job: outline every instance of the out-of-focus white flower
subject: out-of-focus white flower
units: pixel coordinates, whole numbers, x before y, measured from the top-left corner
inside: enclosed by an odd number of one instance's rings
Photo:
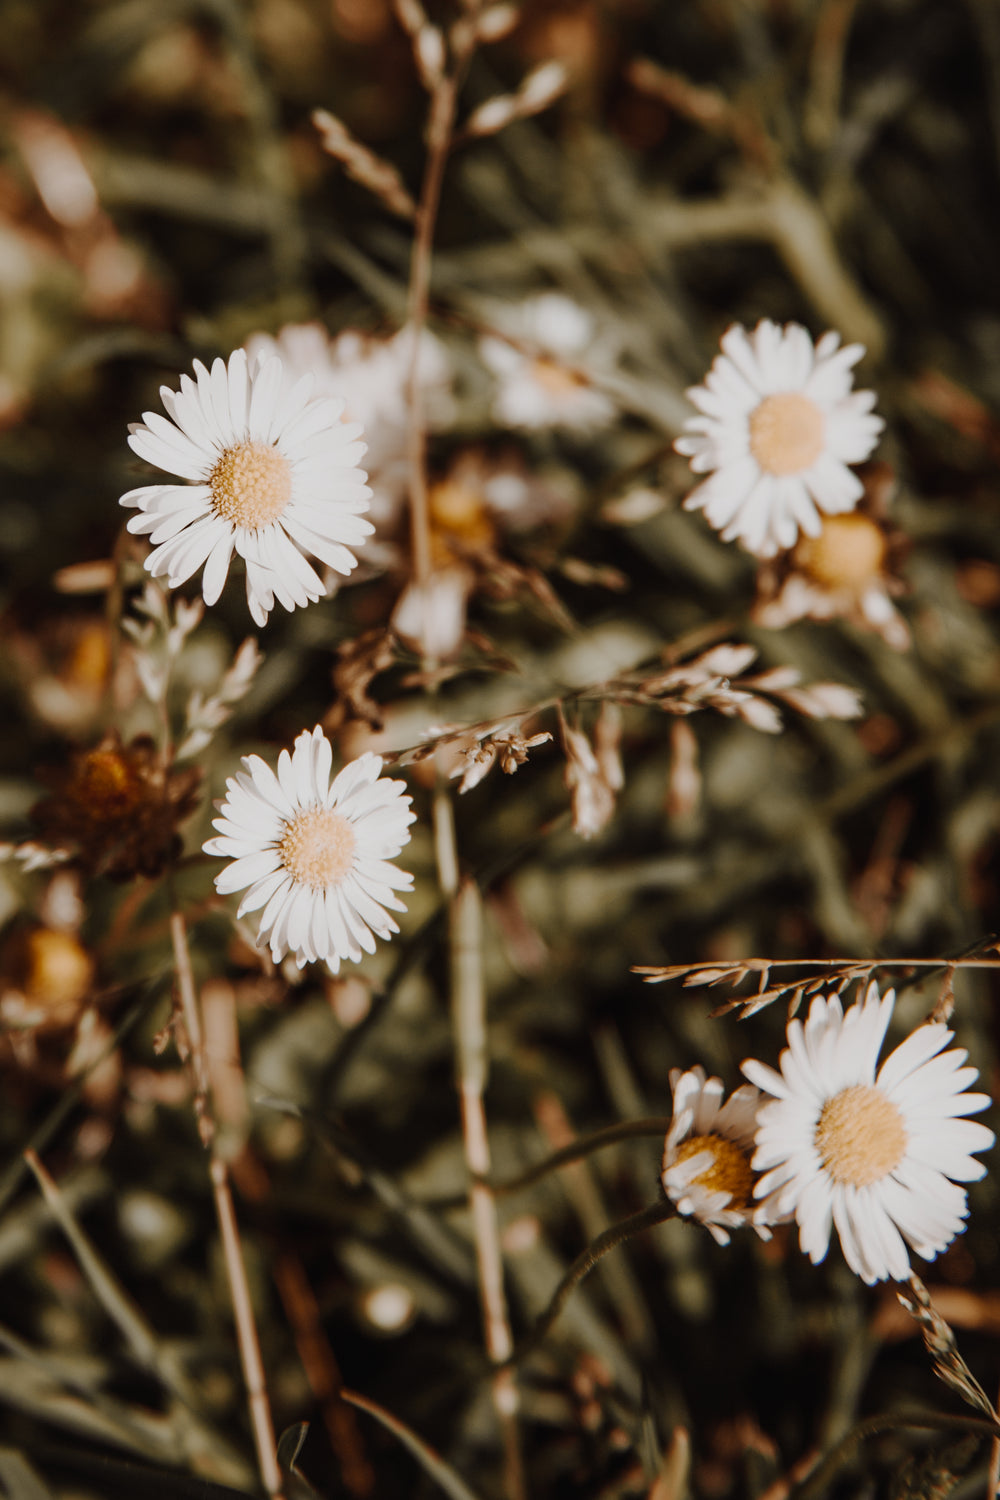
[[[361,545],[374,528],[363,517],[370,493],[359,465],[365,450],[360,427],[343,421],[340,400],[312,397],[312,380],[289,382],[279,358],[251,367],[242,348],[208,370],[195,360],[195,381],[181,374],[179,393],[161,386],[161,398],[170,420],[152,411],[130,429],[129,444],[140,458],[189,482],[144,486],[120,496],[121,505],[139,510],[127,523],[130,531],[149,535],[153,547],[144,566],[177,587],[203,567],[202,590],[206,604],[214,604],[221,595],[234,549],[245,561],[247,600],[256,624],[263,626],[276,598],[288,611],[323,597],[325,587],[305,556],[310,554],[340,573],[348,574],[358,562],[350,548]]]
[[[770,1216],[754,1206],[753,1193],[755,1175],[751,1165],[758,1111],[763,1098],[757,1087],[742,1085],[725,1101],[722,1079],[707,1076],[699,1065],[689,1071],[672,1070],[673,1116],[665,1142],[661,1174],[665,1191],[680,1213],[704,1224],[719,1244],[729,1244],[730,1230],[750,1224],[764,1240],[770,1237]]]
[[[901,592],[904,584],[892,573],[890,542],[897,539],[871,515],[857,511],[824,518],[819,536],[802,536],[788,559],[788,570],[754,606],[753,619],[768,628],[781,628],[804,617],[821,620],[844,618],[879,634],[893,649],[906,650],[911,642],[908,626],[893,603],[892,594]],[[781,569],[783,558],[773,568]]]
[[[355,330],[345,330],[333,339],[319,323],[284,326],[275,337],[258,332],[245,345],[252,359],[278,355],[294,380],[311,373],[319,395],[343,399],[346,419],[362,424],[367,445],[366,462],[372,495],[370,514],[380,532],[394,520],[407,492],[408,474],[406,451],[408,416],[407,393],[413,346],[411,331],[407,328],[384,340]],[[425,328],[420,335],[418,374],[428,424],[435,429],[448,425],[454,414],[450,363],[443,344]]]
[[[391,617],[391,627],[404,643],[423,657],[433,660],[447,659],[455,654],[461,646],[465,629],[467,602],[475,580],[471,570],[458,566],[435,569],[426,583],[409,582],[397,601]]]
[[[483,361],[496,376],[499,383],[494,401],[494,416],[504,426],[529,429],[559,427],[585,432],[605,426],[614,419],[615,407],[608,397],[593,388],[573,366],[595,346],[595,326],[591,315],[565,295],[553,291],[534,296],[509,311],[497,331],[508,334],[512,340],[532,346],[538,353],[528,353],[500,337],[489,335],[480,338],[479,349]]]
[[[782,1214],[794,1214],[799,1225],[801,1248],[816,1264],[824,1259],[834,1225],[849,1267],[868,1284],[890,1278],[904,1282],[910,1273],[907,1243],[924,1259],[931,1260],[963,1229],[968,1210],[966,1190],[957,1184],[980,1179],[987,1169],[970,1154],[993,1146],[994,1132],[962,1117],[987,1108],[990,1096],[965,1092],[978,1075],[963,1049],[944,1050],[954,1033],[941,1023],[924,1024],[904,1040],[875,1072],[894,1004],[893,990],[882,998],[874,981],[862,1001],[843,1012],[839,997],[814,999],[806,1023],[794,1018],[787,1027],[788,1047],[781,1055],[779,1072],[753,1059],[743,1062],[743,1072],[772,1100],[760,1109],[753,1166],[763,1174],[754,1191]]]
[[[852,367],[865,353],[861,344],[841,347],[838,333],[826,332],[815,346],[807,331],[795,322],[780,326],[763,319],[751,334],[736,323],[728,329],[705,382],[686,393],[701,414],[685,422],[687,434],[675,442],[677,451],[689,457],[693,471],[711,475],[685,499],[685,509],[704,511],[707,521],[726,541],[737,540],[756,556],[769,557],[795,544],[800,530],[811,536],[819,536],[822,512],[831,515],[853,510],[864,489],[848,466],[865,460],[873,450],[884,423],[871,413],[876,397],[872,391],[852,391]]]
[[[360,961],[363,951],[374,952],[376,937],[388,938],[399,929],[385,908],[401,911],[407,909],[393,892],[412,888],[413,878],[390,863],[409,840],[414,815],[402,781],[382,779],[382,759],[368,752],[349,764],[331,781],[332,747],[319,726],[298,736],[292,754],[282,750],[276,773],[254,754],[243,759],[244,770],[227,781],[226,794],[213,825],[219,834],[205,843],[204,852],[233,861],[214,880],[221,895],[245,889],[238,915],[262,909],[258,940],[268,940],[275,963],[291,952],[300,968],[308,961],[323,960],[334,974],[343,960]]]

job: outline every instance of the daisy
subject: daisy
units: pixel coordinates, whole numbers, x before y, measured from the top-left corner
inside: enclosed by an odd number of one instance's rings
[[[959,1183],[981,1179],[986,1169],[970,1154],[993,1146],[993,1131],[961,1117],[985,1109],[991,1102],[986,1094],[964,1092],[978,1075],[963,1049],[944,1050],[954,1033],[941,1023],[922,1024],[875,1070],[894,1006],[893,990],[881,998],[873,981],[864,999],[843,1012],[839,998],[815,998],[805,1024],[793,1018],[788,1027],[789,1047],[780,1054],[780,1073],[753,1059],[743,1063],[743,1073],[774,1100],[761,1107],[753,1167],[764,1174],[754,1189],[758,1197],[769,1196],[779,1212],[793,1214],[799,1224],[801,1249],[817,1264],[827,1253],[832,1225],[836,1227],[848,1266],[868,1284],[890,1278],[903,1282],[911,1272],[905,1240],[923,1259],[932,1260],[964,1227],[968,1196]]]
[[[690,458],[692,471],[711,475],[685,499],[685,509],[700,510],[725,541],[737,540],[756,556],[769,557],[795,544],[800,530],[812,537],[820,534],[820,511],[829,515],[852,511],[864,489],[848,466],[868,458],[885,423],[872,413],[876,395],[869,391],[852,392],[852,368],[866,351],[858,343],[841,348],[838,333],[826,332],[815,346],[805,328],[792,322],[782,327],[763,319],[751,334],[736,323],[727,330],[705,383],[686,392],[701,414],[686,421],[687,435],[676,440],[675,449]]]
[[[493,407],[495,419],[505,427],[532,429],[555,427],[586,431],[606,426],[616,414],[613,403],[589,384],[587,378],[571,367],[595,346],[595,325],[590,313],[559,292],[546,292],[530,298],[507,313],[501,330],[517,341],[535,345],[537,353],[529,353],[500,337],[491,334],[480,338],[479,349],[483,361],[499,380]]]
[[[142,459],[189,482],[143,486],[122,496],[119,502],[140,512],[128,522],[129,531],[149,535],[153,548],[144,565],[153,576],[166,575],[171,588],[180,585],[203,566],[202,591],[207,605],[220,598],[234,550],[245,560],[247,600],[255,622],[263,627],[276,598],[288,611],[324,597],[323,583],[303,554],[310,554],[339,572],[347,575],[358,563],[350,548],[361,545],[374,528],[363,517],[370,493],[359,463],[365,451],[360,426],[341,421],[342,401],[312,397],[310,379],[290,384],[277,357],[251,365],[242,349],[208,369],[195,360],[195,380],[182,374],[179,393],[162,386],[160,394],[169,419],[151,411],[130,428],[129,445]]]
[[[393,891],[412,889],[413,877],[389,863],[409,840],[409,826],[415,819],[402,781],[381,779],[382,759],[369,752],[347,765],[331,782],[332,747],[319,726],[298,736],[292,754],[281,751],[276,774],[256,755],[243,758],[244,771],[227,780],[226,794],[213,825],[220,835],[204,844],[205,853],[233,860],[214,880],[220,895],[246,889],[237,916],[263,908],[258,937],[268,941],[275,963],[291,952],[300,968],[308,961],[325,960],[331,972],[337,974],[342,960],[359,961],[363,950],[374,953],[376,936],[387,939],[399,929],[385,909],[406,910]]]
[[[751,1224],[763,1239],[770,1238],[769,1215],[753,1208],[755,1174],[751,1163],[758,1111],[763,1097],[755,1086],[742,1085],[723,1104],[724,1088],[720,1078],[708,1078],[699,1065],[684,1073],[675,1068],[669,1076],[673,1095],[673,1117],[665,1142],[661,1178],[666,1193],[681,1214],[702,1222],[720,1245],[729,1244],[729,1230]]]

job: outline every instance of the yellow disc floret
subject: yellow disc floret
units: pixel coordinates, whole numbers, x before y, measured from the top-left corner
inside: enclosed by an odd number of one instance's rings
[[[208,478],[216,513],[231,524],[255,530],[273,523],[285,510],[291,497],[291,470],[287,460],[274,445],[247,440],[225,449],[218,459]]]
[[[302,812],[286,824],[279,848],[282,862],[295,881],[316,890],[323,890],[340,884],[352,868],[357,844],[356,834],[350,820],[331,808],[312,808]]]
[[[734,1141],[713,1133],[689,1138],[678,1147],[672,1168],[703,1152],[711,1154],[711,1163],[694,1178],[692,1183],[710,1192],[728,1192],[730,1196],[727,1208],[744,1209],[749,1205],[752,1196],[753,1174],[747,1154]]]
[[[852,513],[825,518],[819,537],[802,537],[793,555],[796,565],[819,585],[826,589],[860,588],[879,575],[885,558],[886,548],[885,536],[876,522],[864,514]]]
[[[811,399],[796,391],[767,396],[751,413],[748,420],[750,451],[762,470],[776,476],[786,476],[800,473],[810,468],[822,453],[825,437],[825,423],[822,411]]]
[[[854,1085],[840,1091],[823,1106],[814,1134],[814,1144],[824,1167],[836,1181],[864,1188],[881,1180],[897,1167],[906,1152],[908,1138],[901,1112],[885,1093],[873,1085]]]

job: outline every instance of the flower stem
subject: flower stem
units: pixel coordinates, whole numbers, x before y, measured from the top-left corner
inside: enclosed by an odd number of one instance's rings
[[[411,259],[407,322],[411,337],[410,362],[407,384],[408,431],[407,454],[409,460],[411,543],[414,580],[419,588],[428,585],[432,571],[430,523],[426,474],[426,433],[422,390],[419,375],[421,337],[428,313],[433,242],[445,171],[452,140],[460,87],[475,43],[475,27],[464,28],[465,40],[453,56],[451,69],[443,73],[431,92],[427,131],[427,157],[416,217],[416,232]]]
[[[489,1177],[491,1162],[484,1101],[489,1062],[482,968],[481,897],[474,880],[465,879],[452,899],[450,931],[452,1009],[456,1049],[456,1080],[460,1099],[464,1146],[469,1179],[468,1199],[475,1243],[486,1352],[494,1368],[491,1381],[492,1395],[504,1442],[506,1491],[511,1500],[520,1500],[526,1493],[517,1421],[519,1401],[511,1359],[513,1344],[506,1303],[498,1219]]]
[[[282,1500],[273,1424],[255,1320],[226,1163],[217,1151],[215,1124],[211,1109],[203,1029],[183,914],[175,907],[169,920],[180,1001],[190,1047],[190,1058],[195,1087],[195,1110],[202,1141],[210,1152],[210,1175],[231,1298],[250,1417],[261,1478],[271,1500]]]
[[[523,1361],[544,1339],[560,1315],[571,1294],[601,1259],[625,1240],[674,1216],[677,1210],[671,1201],[663,1199],[609,1227],[578,1255],[558,1285],[548,1305],[531,1332],[510,1357],[510,1364],[516,1365]]]
[[[840,1470],[850,1462],[858,1448],[869,1438],[884,1432],[909,1429],[952,1430],[980,1433],[984,1438],[996,1437],[1000,1431],[996,1423],[984,1419],[934,1413],[896,1413],[878,1414],[865,1419],[852,1428],[819,1463],[805,1479],[787,1492],[787,1500],[817,1500],[831,1484]]]

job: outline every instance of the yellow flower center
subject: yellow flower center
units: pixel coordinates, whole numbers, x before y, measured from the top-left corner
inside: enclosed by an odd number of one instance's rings
[[[216,513],[231,524],[254,530],[273,523],[284,511],[291,497],[291,473],[288,461],[272,444],[244,441],[224,450],[217,461],[208,479]]]
[[[352,869],[357,843],[354,827],[350,820],[332,809],[314,808],[302,812],[286,825],[279,847],[282,863],[296,882],[320,891],[339,885]]]
[[[868,516],[853,513],[826,518],[819,537],[803,537],[795,549],[794,560],[796,565],[822,587],[833,589],[862,586],[880,574],[886,551],[885,537],[877,523]]]
[[[895,1169],[905,1155],[908,1139],[902,1114],[895,1104],[877,1087],[870,1085],[854,1085],[840,1091],[823,1106],[815,1131],[814,1142],[824,1167],[836,1181],[862,1187],[878,1182]]]
[[[583,377],[548,357],[542,356],[532,362],[532,375],[547,393],[557,399],[570,395],[589,383]]]
[[[731,1195],[727,1207],[741,1210],[748,1206],[752,1198],[753,1175],[747,1155],[736,1143],[715,1133],[690,1137],[678,1148],[673,1166],[704,1152],[710,1152],[712,1163],[694,1178],[693,1182],[710,1192],[727,1192]]]
[[[796,474],[810,468],[822,452],[825,435],[824,415],[814,402],[799,392],[786,392],[765,397],[749,416],[749,444],[751,453],[762,470],[776,476]]]
[[[27,939],[27,970],[24,988],[30,997],[44,1006],[55,1008],[77,1003],[86,995],[93,978],[94,962],[73,935],[51,928],[41,928],[32,932]]]

